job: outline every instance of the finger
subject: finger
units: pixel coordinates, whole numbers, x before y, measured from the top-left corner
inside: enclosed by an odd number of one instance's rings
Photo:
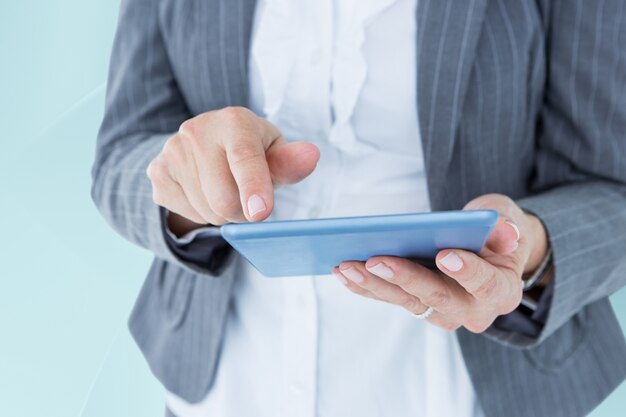
[[[344,262],[339,267],[339,271],[346,277],[356,285],[368,291],[381,300],[397,305],[404,308],[415,315],[423,313],[428,307],[421,302],[416,296],[410,294],[400,287],[381,278],[367,271],[363,262]]]
[[[432,311],[434,312],[426,319],[429,323],[448,331],[453,331],[459,328],[462,324],[458,321],[448,316],[446,316],[436,311]]]
[[[425,305],[431,307],[445,315],[457,315],[467,308],[467,304],[471,301],[469,296],[462,287],[444,278],[437,273],[407,259],[397,257],[381,256],[369,258],[365,265],[369,272],[399,286],[407,292],[415,296]]]
[[[344,275],[340,272],[338,267],[335,267],[332,272],[332,275],[336,278],[352,292],[362,296],[380,301],[383,301],[375,295],[369,291],[361,287],[357,284],[350,280]]]
[[[178,214],[198,224],[206,224],[206,220],[193,207],[189,202],[180,185],[173,180],[165,171],[163,167],[159,167],[159,162],[154,162],[149,165],[147,172],[148,176],[152,182],[153,190],[152,194],[154,202],[158,205],[165,208],[170,211]]]
[[[250,221],[260,221],[268,217],[273,208],[273,186],[263,144],[258,138],[242,132],[243,136],[235,140],[226,140],[224,145],[228,163],[234,179],[238,187],[240,199],[246,218]]]
[[[218,226],[225,224],[227,221],[223,218],[214,214],[208,205],[202,194],[197,187],[187,187],[181,186],[184,197],[189,203],[201,216],[204,220],[203,224],[208,224]]]
[[[246,218],[243,212],[243,208],[241,203],[239,190],[229,167],[224,150],[216,146],[209,146],[205,149],[199,151],[195,160],[199,176],[200,184],[204,195],[212,211],[218,216],[230,222],[245,222]]]
[[[171,174],[173,180],[179,184],[184,194],[192,207],[201,215],[205,222],[215,225],[219,225],[223,224],[227,221],[214,213],[203,191],[195,161],[193,157],[187,159],[188,163],[194,165],[192,166]]]
[[[374,275],[367,271],[363,262],[347,262],[340,265],[339,271],[344,273],[344,280],[350,282],[360,292],[366,292],[372,295],[364,295],[375,299],[397,305],[403,308],[413,315],[420,315],[427,311],[429,307],[424,304],[416,297],[408,293],[396,285]],[[428,322],[446,330],[454,330],[460,327],[461,323],[452,317],[445,316],[435,309],[427,319]],[[356,273],[361,274],[360,277]]]
[[[468,251],[447,249],[439,252],[436,258],[437,267],[445,274],[453,279],[475,298],[479,300],[488,300],[499,308],[514,310],[517,306],[521,298],[522,288],[514,266],[508,267],[496,267],[474,253]]]
[[[209,218],[197,210],[189,200],[181,185],[173,175],[170,170],[170,165],[166,162],[164,157],[160,155],[151,162],[146,171],[147,175],[151,182],[153,190],[153,200],[159,205],[177,213],[186,218],[200,224],[205,224],[210,222]]]
[[[246,218],[251,221],[263,220],[270,214],[273,207],[273,189],[264,151],[276,141],[282,140],[279,131],[268,122],[258,117],[251,111],[242,107],[228,107],[217,111],[209,112],[183,123],[180,127],[178,136],[186,139],[177,141],[192,145],[190,150],[188,146],[178,146],[188,151],[184,153],[185,159],[195,161],[197,167],[206,167],[206,160],[218,161],[225,156],[214,151],[216,147],[224,150],[228,168],[237,186],[240,207]],[[229,194],[225,192],[226,199],[211,199],[219,208],[236,217]],[[200,186],[207,202],[214,191],[210,185]],[[215,181],[224,180],[226,189],[232,189],[232,183],[228,175],[222,174]],[[223,163],[214,169],[224,173]],[[182,164],[181,171],[185,171],[187,164]],[[197,208],[196,201],[190,201]]]
[[[504,216],[500,215],[497,222],[489,236],[486,243],[486,247],[492,251],[499,254],[507,254],[516,250],[519,245],[520,235],[520,231],[517,225],[511,220]]]
[[[241,204],[246,218],[250,221],[262,221],[272,213],[274,201],[272,178],[268,165],[266,151],[273,147],[286,143],[279,130],[266,120],[255,115],[247,109],[239,109],[233,113],[234,117],[231,117],[231,123],[227,123],[227,127],[221,143],[226,151],[227,159],[233,176],[239,190]]]
[[[312,144],[304,142],[294,142],[290,143],[276,142],[266,152],[267,161],[273,181],[280,184],[292,184],[300,181],[312,173],[315,168],[320,156],[320,152],[318,147]]]
[[[409,294],[396,285],[374,275],[367,271],[363,262],[348,262],[341,265],[339,271],[333,273],[341,276],[340,280],[344,283],[344,285],[348,284],[354,287],[353,292],[360,293],[367,297],[394,304],[402,307],[410,313],[414,315],[420,315],[427,311],[429,307],[424,304],[416,297]],[[427,321],[434,325],[450,331],[455,330],[461,326],[460,321],[452,317],[446,316],[434,309]],[[361,274],[361,276],[355,275],[355,272]],[[344,275],[340,274],[344,271]],[[351,277],[349,280],[347,276]]]
[[[203,223],[221,224],[225,222],[224,220],[215,215],[202,191],[198,176],[198,172],[194,157],[195,152],[187,145],[190,141],[184,134],[180,133],[173,136],[166,142],[161,153],[151,164],[158,167],[162,167],[161,171],[179,185],[190,204],[200,216],[204,219]]]

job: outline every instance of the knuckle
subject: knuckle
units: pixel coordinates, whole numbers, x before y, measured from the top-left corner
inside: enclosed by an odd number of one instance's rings
[[[446,322],[442,322],[439,326],[445,330],[449,331],[453,331],[457,330],[460,326],[459,324],[453,322],[445,321]]]
[[[418,299],[412,296],[407,295],[400,303],[401,306],[407,310],[415,314],[418,314],[422,311],[418,311],[420,306],[422,306]]]
[[[220,226],[225,224],[228,223],[228,220],[217,215],[213,213],[203,213],[202,216],[205,223],[210,224],[214,226]]]
[[[198,223],[203,224],[210,224],[214,226],[220,226],[228,222],[228,221],[214,213],[212,209],[203,207],[204,208],[198,208],[193,206],[190,201],[190,204],[196,212],[201,221]]]
[[[167,194],[163,188],[159,186],[153,186],[152,191],[152,199],[154,203],[158,205],[163,207],[168,208],[170,201]]]
[[[399,273],[394,276],[394,281],[396,284],[410,293],[412,292],[416,285],[415,274],[409,273],[405,270],[404,271],[389,262],[388,265],[395,271],[399,271]],[[383,262],[388,263],[384,259]]]
[[[178,150],[182,144],[182,136],[178,134],[175,134],[168,139],[164,145],[164,150],[167,154],[169,150],[169,152]]]
[[[165,181],[167,176],[165,167],[163,163],[157,160],[153,160],[147,167],[146,173],[153,185],[153,188],[163,185]]]
[[[153,190],[152,195],[152,199],[155,204],[163,207],[165,206],[165,202],[163,198],[161,193],[160,193],[155,190]]]
[[[198,136],[198,124],[194,118],[185,121],[181,124],[178,131],[180,134],[190,138],[194,138]]]
[[[259,157],[264,156],[262,153],[260,148],[252,145],[249,141],[245,141],[241,140],[234,143],[229,147],[229,158],[232,164],[241,164]]]
[[[350,281],[345,286],[352,292],[358,295],[365,296],[369,293],[367,291],[359,286]]]
[[[237,217],[242,211],[241,203],[238,198],[228,198],[224,197],[218,199],[211,204],[211,208],[216,215],[222,217],[220,218],[228,219]]]
[[[146,169],[146,175],[151,181],[155,173],[154,171],[157,169],[155,165],[155,161],[154,160],[150,162]]]
[[[465,328],[471,332],[477,334],[482,333],[491,325],[491,321],[488,321],[484,319],[480,319],[476,318],[475,319],[471,319],[467,321],[464,325]]]
[[[243,195],[250,195],[254,193],[264,195],[265,191],[271,186],[271,180],[268,176],[268,179],[266,183],[263,179],[264,177],[256,173],[256,176],[251,178],[242,176],[238,181],[238,188]],[[266,202],[267,205],[271,206],[271,202],[267,201]]]
[[[222,121],[227,124],[237,126],[243,122],[250,117],[250,110],[243,107],[237,106],[229,106],[219,110],[219,116]]]
[[[476,289],[473,294],[478,298],[484,299],[485,298],[489,298],[495,295],[499,287],[497,278],[494,271],[488,274],[488,275]]]
[[[502,314],[507,314],[511,312],[516,309],[519,305],[523,296],[523,292],[520,284],[518,289],[510,296],[503,300],[500,304],[499,313]]]
[[[511,300],[504,301],[506,302],[501,303],[500,307],[497,311],[501,314],[506,314],[510,313],[515,310],[518,306],[520,302],[515,302]]]
[[[435,309],[441,309],[447,306],[449,302],[450,298],[449,294],[445,290],[437,289],[432,291],[426,296],[422,300],[425,305],[432,307]]]
[[[523,253],[517,251],[508,256],[502,261],[501,268],[505,273],[510,275],[514,277],[519,277],[522,275],[525,262],[523,262],[521,258]]]
[[[467,265],[466,272],[466,279],[470,279],[474,280],[477,277],[481,277],[488,273],[490,270],[486,268],[485,262],[487,261],[477,257],[471,257],[468,261],[464,266]]]
[[[186,163],[186,153],[185,148],[184,139],[181,135],[177,134],[169,138],[165,143],[162,150],[160,155],[162,159],[170,161],[171,164],[179,166],[184,166]]]

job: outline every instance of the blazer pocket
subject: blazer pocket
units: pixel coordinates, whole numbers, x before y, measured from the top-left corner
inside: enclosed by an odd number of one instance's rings
[[[587,339],[589,321],[589,317],[586,307],[573,317],[544,341],[543,343],[532,349],[524,351],[525,356],[534,367],[541,371],[550,372],[558,371],[573,358],[575,354]]]
[[[196,277],[181,268],[164,261],[159,279],[159,291],[161,307],[167,322],[171,328],[175,328],[179,326],[183,323],[187,313],[195,284]]]

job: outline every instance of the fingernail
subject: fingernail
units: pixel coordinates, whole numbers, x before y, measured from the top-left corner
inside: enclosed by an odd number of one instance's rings
[[[252,217],[258,213],[262,212],[266,210],[266,206],[264,201],[259,195],[255,194],[249,198],[247,206],[248,206],[248,212],[250,217]]]
[[[463,266],[463,261],[458,255],[451,251],[444,257],[439,262],[447,269],[453,272],[459,271]]]
[[[367,267],[368,271],[375,275],[385,279],[392,279],[394,275],[394,272],[387,266],[382,262],[379,263],[369,268],[368,269]]]
[[[340,272],[346,277],[352,281],[356,283],[360,283],[364,281],[364,278],[362,274],[353,267],[349,267],[348,269],[341,269]]]
[[[332,274],[334,276],[344,285],[347,285],[348,283],[347,279],[340,273],[338,272],[333,271]]]
[[[506,220],[505,223],[509,225],[513,228],[516,233],[517,239],[516,237],[516,241],[519,241],[521,234],[520,236],[520,232],[518,226],[514,223],[512,221]]]

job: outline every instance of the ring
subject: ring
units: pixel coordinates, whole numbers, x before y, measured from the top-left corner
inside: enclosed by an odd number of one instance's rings
[[[432,314],[434,310],[432,307],[428,307],[423,313],[417,314],[414,316],[418,319],[426,319]]]

